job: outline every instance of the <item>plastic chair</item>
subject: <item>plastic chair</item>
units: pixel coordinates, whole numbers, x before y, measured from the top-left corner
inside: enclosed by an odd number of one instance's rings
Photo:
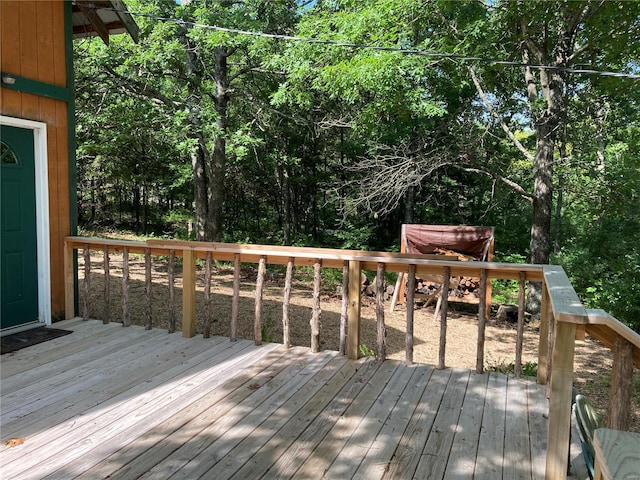
[[[578,394],[575,399],[575,413],[576,421],[581,442],[581,447],[590,478],[593,479],[594,471],[594,458],[595,454],[593,446],[593,438],[595,430],[601,427],[601,420],[593,406],[585,396]]]

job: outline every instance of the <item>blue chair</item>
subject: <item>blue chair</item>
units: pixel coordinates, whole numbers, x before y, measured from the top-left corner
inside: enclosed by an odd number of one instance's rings
[[[580,438],[582,451],[590,478],[593,479],[594,471],[594,460],[595,454],[593,446],[593,438],[595,430],[601,427],[601,420],[593,406],[585,396],[578,394],[575,398],[575,404],[574,408],[576,421]]]

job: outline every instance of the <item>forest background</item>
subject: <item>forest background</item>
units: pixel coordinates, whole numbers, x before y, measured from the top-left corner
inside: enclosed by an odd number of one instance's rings
[[[141,30],[138,44],[126,36],[112,37],[109,47],[96,39],[79,39],[75,44],[79,224],[84,231],[127,230],[142,235],[220,241],[398,251],[401,223],[496,226],[496,261],[562,264],[587,307],[602,308],[640,332],[640,68],[640,2],[608,1],[562,1],[316,0],[206,0],[186,2],[126,0]]]

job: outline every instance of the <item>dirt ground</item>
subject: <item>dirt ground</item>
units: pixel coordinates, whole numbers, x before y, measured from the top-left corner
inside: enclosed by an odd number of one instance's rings
[[[612,360],[610,351],[598,342],[588,337],[584,341],[576,341],[574,385],[579,393],[587,395],[601,415],[605,414],[608,399]],[[477,306],[450,303],[447,326],[445,363],[447,367],[459,367],[475,369],[477,333]],[[291,345],[309,346],[312,299],[312,272],[304,268],[295,270],[290,310]],[[515,362],[516,325],[506,322],[499,322],[493,314],[487,321],[485,347],[485,369],[505,371]],[[282,305],[284,278],[284,269],[268,266],[263,295],[263,341],[282,343]],[[417,306],[414,313],[414,362],[436,365],[438,360],[440,322],[434,319],[434,306]],[[229,336],[230,328],[233,269],[224,265],[216,265],[212,274],[211,304],[213,314],[212,335]],[[324,285],[321,297],[321,349],[338,350],[341,297],[336,285]],[[242,265],[238,328],[238,337],[253,339],[256,272],[252,265]],[[152,269],[152,315],[154,328],[168,328],[169,299],[166,263],[154,261]],[[385,321],[387,329],[387,358],[405,360],[405,341],[406,309],[402,303],[391,314],[385,302]],[[130,262],[130,306],[132,323],[144,325],[145,285],[144,259],[132,255]],[[101,253],[94,253],[91,258],[91,269],[88,307],[90,318],[102,319],[104,310],[104,273]],[[110,264],[110,321],[122,322],[122,257],[112,253]],[[375,298],[362,296],[361,352],[375,353],[376,339]],[[534,321],[525,326],[523,353],[523,371],[530,374],[537,361],[538,327]],[[640,370],[636,369],[634,375],[634,392],[632,402],[631,431],[640,432]],[[204,325],[204,271],[200,265],[197,278],[197,330],[202,333]],[[176,266],[175,283],[175,315],[179,332],[182,300],[180,268]],[[79,255],[79,309],[82,316],[84,304],[84,261]]]

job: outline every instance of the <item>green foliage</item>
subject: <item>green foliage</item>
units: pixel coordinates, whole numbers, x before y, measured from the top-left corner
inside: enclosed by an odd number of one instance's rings
[[[496,372],[507,374],[514,374],[515,370],[515,363],[513,362],[507,364],[504,359],[499,359],[498,361],[489,365],[486,370]],[[537,366],[538,366],[536,362],[524,362],[521,366],[521,372],[522,376],[529,377],[537,377]]]
[[[274,322],[272,318],[268,315],[261,325],[261,338],[262,342],[269,343],[273,342],[275,339]]]
[[[194,152],[210,153],[215,139],[224,134],[227,155],[224,160],[223,241],[397,251],[401,223],[492,225],[496,227],[496,261],[522,263],[529,259],[532,205],[519,194],[534,191],[534,173],[531,160],[505,135],[496,114],[529,154],[536,151],[535,119],[549,105],[540,93],[530,102],[521,69],[486,63],[465,63],[445,58],[243,36],[140,17],[141,43],[135,44],[126,36],[113,36],[109,48],[96,39],[78,39],[75,46],[77,122],[78,194],[81,226],[88,229],[123,229],[134,233],[188,239],[188,224],[194,220]],[[492,2],[435,0],[426,7],[415,0],[322,1],[300,10],[294,1],[190,2],[178,6],[173,0],[127,1],[130,10],[222,26],[359,44],[521,61],[525,38],[552,50],[557,43],[567,14],[585,14],[573,44],[582,46],[572,61],[598,69],[636,70],[640,40],[636,26],[640,3],[608,1],[597,7],[593,2]],[[557,250],[553,261],[563,264],[586,305],[604,310],[640,330],[640,308],[635,290],[640,281],[640,163],[640,135],[637,81],[565,74],[563,125],[558,132],[552,181],[558,213],[552,224]],[[220,49],[228,53],[229,93],[226,126],[220,127],[214,66]],[[516,303],[518,286],[512,281],[493,281],[494,302]],[[490,102],[493,113],[480,101],[467,67],[473,66]],[[341,283],[341,270],[323,269],[323,287],[332,291]],[[297,269],[301,279],[311,279],[313,270]],[[387,272],[386,281],[393,284],[396,275]],[[196,53],[197,62],[190,62],[188,52]]]
[[[360,344],[359,347],[360,356],[363,357],[375,357],[376,355],[376,351],[364,344]]]

